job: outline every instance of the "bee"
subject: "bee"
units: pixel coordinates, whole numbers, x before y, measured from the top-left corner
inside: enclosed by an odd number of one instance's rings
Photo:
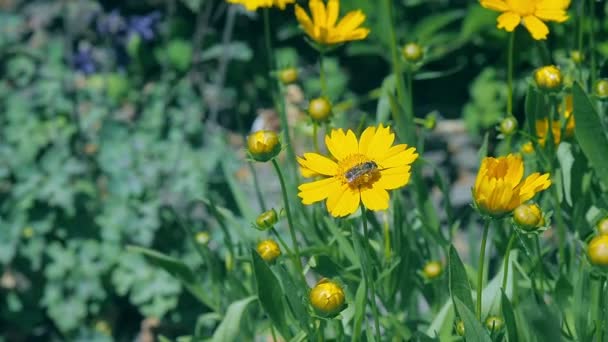
[[[348,183],[352,185],[359,183],[362,179],[365,183],[372,176],[374,172],[377,172],[379,168],[376,162],[372,161],[368,161],[357,165],[347,170],[345,174],[345,177]]]

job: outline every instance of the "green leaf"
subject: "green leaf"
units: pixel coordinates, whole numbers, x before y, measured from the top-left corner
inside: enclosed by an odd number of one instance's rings
[[[280,333],[286,339],[292,338],[287,321],[287,309],[284,298],[285,294],[277,278],[264,260],[259,255],[255,250],[251,250],[253,268],[257,287],[258,297],[262,307],[268,315]]]
[[[358,341],[361,335],[361,331],[364,317],[365,317],[365,309],[367,301],[367,287],[365,281],[361,281],[356,292],[355,297],[355,310],[353,332],[353,341]]]
[[[455,248],[451,244],[449,251],[449,266],[448,273],[450,294],[451,294],[453,300],[459,299],[469,310],[474,311],[474,305],[471,293],[472,291],[465,268]]]
[[[341,231],[337,226],[334,221],[326,217],[324,221],[334,238],[335,237],[339,247],[339,249],[354,266],[359,266],[359,259],[355,253],[353,247],[344,236]]]
[[[181,282],[191,294],[205,305],[217,312],[219,308],[211,298],[206,290],[201,286],[201,282],[195,274],[186,264],[179,260],[153,250],[136,246],[127,246],[128,251],[142,254],[150,262],[166,271]]]
[[[578,82],[573,85],[573,111],[576,123],[575,131],[576,137],[584,153],[589,160],[596,173],[604,187],[608,188],[608,157],[608,140],[601,121],[589,98]]]
[[[464,324],[465,330],[465,335],[467,342],[492,342],[491,338],[486,330],[476,318],[472,311],[468,308],[466,304],[462,302],[459,298],[454,298],[455,306],[458,313]]]
[[[540,99],[539,100],[540,95],[534,86],[535,85],[530,84],[526,93],[525,108],[526,122],[528,130],[528,134],[532,137],[536,137],[536,121]]]
[[[508,298],[504,291],[500,291],[502,292],[502,312],[504,319],[508,337],[508,342],[518,342],[518,337],[515,317],[511,303]]]
[[[215,331],[212,338],[211,342],[225,342],[236,341],[239,334],[241,320],[244,312],[248,305],[258,297],[255,296],[251,296],[232,303],[227,310],[223,320]]]
[[[571,176],[572,172],[572,168],[575,160],[572,151],[572,145],[564,142],[560,144],[557,150],[557,157],[561,167],[562,174],[562,178],[563,190],[564,196],[568,205],[572,206],[572,178]]]

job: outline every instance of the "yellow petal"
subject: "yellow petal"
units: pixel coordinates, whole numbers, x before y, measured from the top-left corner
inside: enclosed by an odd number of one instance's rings
[[[526,16],[523,20],[524,25],[531,34],[535,40],[544,40],[548,36],[549,30],[546,24],[541,21],[541,20],[534,16]]]
[[[408,146],[403,144],[401,145],[392,146],[388,153],[389,157],[376,160],[378,164],[381,168],[391,168],[406,165],[412,164],[418,157],[418,153],[416,153],[416,149],[412,147],[404,151],[399,152],[391,155],[391,151],[397,147],[402,146],[406,147]]]
[[[378,187],[375,182],[374,186],[369,187],[361,188],[361,199],[366,208],[375,211],[388,209],[389,203],[390,198],[388,193],[384,188]]]
[[[305,153],[303,158],[298,158],[298,163],[303,167],[311,170],[322,175],[334,176],[336,173],[338,165],[333,161],[328,158],[316,153]]]
[[[327,16],[326,15],[325,4],[320,0],[310,0],[309,5],[312,15],[312,19],[315,26],[325,26]]]
[[[370,30],[366,28],[358,28],[346,34],[341,37],[341,42],[348,41],[361,40],[366,39],[370,32]]]
[[[326,204],[329,212],[335,217],[343,217],[349,215],[353,213],[358,209],[360,201],[360,194],[358,189],[351,189],[348,184],[344,184],[335,191],[331,193],[327,200]]]
[[[509,154],[506,159],[507,159],[508,169],[505,176],[505,180],[510,184],[512,188],[515,188],[520,182],[524,174],[524,166],[522,158],[513,154]]]
[[[305,167],[302,167],[301,165],[300,169],[301,175],[306,178],[310,178],[320,176],[320,174],[316,172]]]
[[[344,159],[350,155],[358,152],[358,144],[356,136],[352,130],[348,130],[345,135],[342,129],[334,129],[330,134],[325,137],[326,145],[328,149],[332,156],[338,160]]]
[[[542,20],[547,21],[553,21],[561,23],[566,21],[568,18],[566,11],[559,9],[538,9],[534,12],[535,16]]]
[[[512,32],[515,28],[521,21],[521,16],[513,12],[505,12],[498,17],[497,20],[498,23],[497,26],[500,29],[504,29],[509,32]]]
[[[296,4],[295,7],[295,13],[297,20],[308,35],[311,36],[314,34],[314,26],[310,18],[304,9],[300,6]]]
[[[394,133],[391,132],[390,127],[384,127],[381,123],[376,131],[375,135],[369,144],[366,152],[368,156],[373,157],[385,155],[388,152],[394,141],[395,137]]]
[[[408,165],[382,170],[380,172],[380,177],[374,184],[374,186],[385,189],[390,190],[399,188],[404,186],[408,184],[410,179],[411,173],[411,167]]]
[[[331,177],[325,179],[308,183],[302,184],[298,187],[299,192],[298,195],[302,200],[302,203],[306,205],[312,204],[316,202],[321,201],[329,197],[333,193],[339,190],[341,184],[337,178]]]
[[[508,6],[504,1],[500,0],[481,0],[480,3],[482,7],[492,10],[497,11],[504,12],[509,10]]]
[[[326,23],[327,27],[334,27],[336,23],[337,19],[339,15],[339,0],[330,0],[327,4],[327,21]]]
[[[371,126],[367,128],[366,128],[362,134],[359,140],[359,153],[363,154],[367,154],[368,147],[375,137],[376,127],[372,126]]]
[[[547,189],[551,184],[550,175],[547,173],[541,175],[540,173],[533,173],[526,178],[519,189],[519,195],[522,203],[531,199],[539,192]]]
[[[360,10],[352,11],[347,13],[338,23],[336,27],[336,31],[342,32],[344,34],[354,30],[360,26],[364,22],[366,18],[365,14]]]

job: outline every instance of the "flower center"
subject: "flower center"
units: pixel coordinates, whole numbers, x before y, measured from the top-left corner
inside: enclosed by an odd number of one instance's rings
[[[362,154],[353,154],[339,161],[337,174],[342,184],[349,184],[350,187],[355,188],[363,186],[369,186],[379,179],[380,176],[379,167],[377,163],[366,156]]]

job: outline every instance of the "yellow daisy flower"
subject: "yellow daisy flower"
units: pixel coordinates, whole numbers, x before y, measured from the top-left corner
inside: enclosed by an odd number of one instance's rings
[[[497,19],[497,28],[512,32],[520,23],[525,26],[535,40],[544,40],[550,31],[544,21],[552,21],[560,23],[564,22],[568,19],[567,10],[570,4],[570,0],[480,0],[481,5],[485,8],[503,13]]]
[[[315,153],[305,153],[302,158],[298,158],[303,177],[324,177],[323,179],[299,185],[299,196],[304,204],[308,205],[325,200],[329,213],[335,217],[342,217],[354,213],[359,207],[361,201],[370,210],[386,210],[389,206],[389,195],[387,191],[405,186],[409,182],[411,165],[418,157],[415,148],[402,144],[392,146],[395,138],[389,127],[385,127],[381,124],[377,127],[369,127],[362,133],[359,142],[353,131],[349,130],[345,133],[342,129],[335,129],[325,137],[326,146],[334,159]]]
[[[284,10],[287,4],[293,3],[297,0],[225,0],[229,3],[238,4],[245,6],[248,11],[255,11],[259,8],[263,8],[278,7],[282,10]]]
[[[340,0],[328,0],[327,5],[321,0],[309,0],[309,7],[312,14],[312,20],[301,6],[295,5],[295,14],[298,21],[308,36],[316,42],[325,45],[331,45],[343,43],[348,41],[361,40],[366,38],[371,30],[365,28],[359,27],[366,19],[365,14],[360,10],[349,12],[338,22]]]
[[[523,180],[524,170],[524,165],[522,157],[511,154],[507,155],[509,156],[496,158],[490,157],[484,158],[480,167],[473,190],[473,194],[474,200],[479,210],[488,215],[498,217],[507,214],[511,212],[520,205],[534,197],[537,193],[546,189],[552,184],[548,173],[543,174],[537,173],[533,173]]]

